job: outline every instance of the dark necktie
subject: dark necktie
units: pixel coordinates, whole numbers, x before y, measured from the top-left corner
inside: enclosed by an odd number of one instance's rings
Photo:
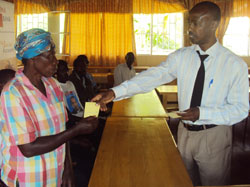
[[[200,53],[198,50],[197,52],[200,58],[201,62],[201,64],[197,74],[194,86],[192,97],[191,101],[190,108],[200,106],[201,102],[203,89],[205,76],[205,72],[204,61],[209,55],[200,55]]]

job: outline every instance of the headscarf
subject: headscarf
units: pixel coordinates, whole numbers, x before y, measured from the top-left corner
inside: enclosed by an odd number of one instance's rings
[[[16,42],[14,47],[16,51],[16,57],[20,60],[24,59],[22,58],[29,59],[39,55],[40,54],[52,50],[50,49],[55,47],[55,46],[50,33],[38,28],[34,28],[23,32],[17,37]]]

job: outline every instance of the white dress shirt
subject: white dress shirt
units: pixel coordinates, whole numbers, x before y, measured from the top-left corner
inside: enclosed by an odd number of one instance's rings
[[[239,57],[224,47],[217,41],[214,45],[209,48],[206,52],[202,51],[198,45],[194,45],[189,47],[185,47],[176,51],[168,56],[167,60],[156,67],[151,68],[139,74],[131,80],[127,81],[116,87],[112,88],[115,93],[116,97],[114,101],[130,97],[136,94],[148,92],[160,85],[170,82],[177,78],[178,92],[178,100],[180,112],[190,108],[190,104],[195,80],[200,64],[200,59],[196,51],[199,50],[201,54],[207,54],[210,56],[204,61],[205,69],[205,78],[203,92],[200,109],[200,118],[194,123],[190,121],[184,121],[185,123],[201,125],[202,124],[231,125],[236,123],[247,117],[249,108],[249,91],[248,68],[247,64]]]

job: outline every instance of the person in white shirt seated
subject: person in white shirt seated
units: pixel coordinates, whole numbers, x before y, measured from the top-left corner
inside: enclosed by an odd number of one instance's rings
[[[114,86],[116,86],[127,80],[129,80],[136,75],[136,73],[132,65],[133,65],[134,61],[135,61],[135,57],[133,53],[132,52],[128,52],[125,57],[126,63],[120,64],[115,68],[114,73]]]
[[[82,118],[83,116],[84,109],[80,101],[74,85],[70,80],[69,82],[68,69],[69,71],[68,67],[67,62],[63,60],[59,60],[58,62],[57,77],[58,81],[59,81],[64,93],[64,97],[65,105],[70,113],[71,115],[76,116]]]
[[[96,137],[97,131],[95,131],[89,135],[84,135],[78,136],[70,140],[70,148],[71,156],[72,160],[75,164],[73,168],[75,174],[76,186],[87,186],[91,171],[94,163],[97,146],[94,144],[98,141]],[[60,84],[64,93],[64,103],[67,109],[69,121],[66,124],[67,128],[70,128],[75,125],[78,125],[78,121],[83,118],[84,111],[84,107],[81,103],[74,85],[69,79],[68,70],[69,72],[68,63],[63,60],[58,60],[58,65],[56,75],[56,77]]]

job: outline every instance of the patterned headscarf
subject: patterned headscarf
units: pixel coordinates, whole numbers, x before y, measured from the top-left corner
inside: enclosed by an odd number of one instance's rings
[[[51,37],[51,35],[50,33],[38,28],[34,28],[26,31],[22,33],[17,37],[16,42],[14,47],[17,53],[16,52],[16,57],[20,60],[24,59],[22,58],[29,59],[39,55],[40,54],[45,52],[50,51],[50,49],[55,47],[55,45]]]

